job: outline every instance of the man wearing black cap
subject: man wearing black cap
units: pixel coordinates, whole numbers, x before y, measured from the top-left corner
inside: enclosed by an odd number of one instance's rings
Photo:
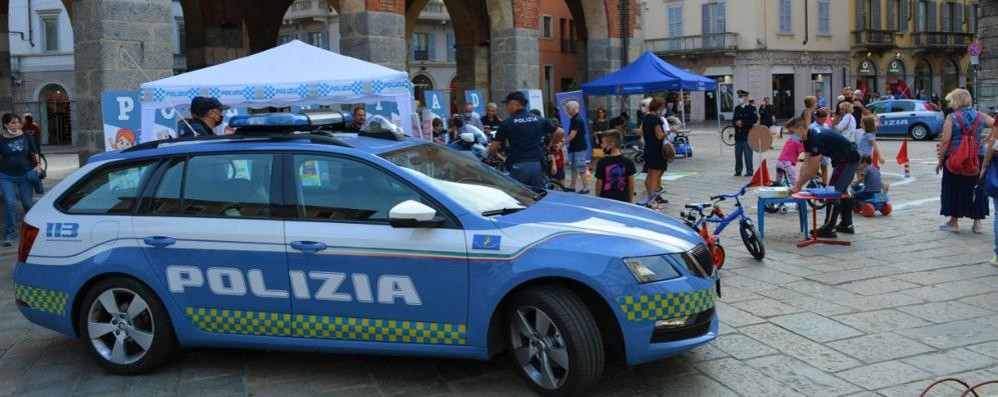
[[[564,136],[564,131],[546,120],[530,113],[526,110],[527,99],[522,92],[511,92],[503,102],[510,116],[500,126],[494,140],[490,146],[490,157],[496,157],[502,142],[508,141],[509,155],[505,162],[511,177],[520,182],[536,189],[544,189],[546,184],[543,167],[541,163],[542,159],[549,151],[544,144],[545,139],[552,145],[561,141]],[[554,139],[546,139],[552,135]]]
[[[205,97],[195,97],[191,103],[191,113],[193,117],[180,124],[178,131],[178,137],[194,137],[215,135],[213,130],[216,126],[220,125],[224,118],[224,111],[230,107],[222,105],[218,99]]]
[[[753,164],[752,151],[748,144],[748,135],[751,129],[758,121],[758,115],[755,107],[745,101],[750,93],[744,90],[737,90],[738,98],[734,111],[733,120],[735,127],[735,154],[736,158],[735,169],[735,176],[753,176]],[[743,160],[746,172],[742,175],[743,164]]]

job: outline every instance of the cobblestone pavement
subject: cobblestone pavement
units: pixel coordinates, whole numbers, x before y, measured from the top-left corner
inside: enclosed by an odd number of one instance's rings
[[[993,245],[990,217],[984,235],[972,235],[966,223],[960,235],[937,231],[939,179],[934,173],[934,143],[911,143],[913,180],[901,182],[901,168],[892,162],[885,167],[895,211],[890,217],[858,218],[852,247],[817,246],[798,251],[795,213],[766,217],[767,257],[762,263],[751,260],[733,229],[724,235],[729,257],[722,274],[723,295],[717,306],[722,323],[720,337],[714,342],[671,359],[630,368],[611,363],[593,395],[762,396],[916,396],[931,380],[952,375],[972,383],[998,378],[998,269],[987,264]],[[283,396],[338,395],[515,395],[530,394],[500,359],[488,362],[236,350],[192,349],[150,375],[127,377],[107,376],[84,356],[85,344],[27,323],[15,309],[10,278],[15,252],[6,248],[0,261],[0,395],[130,395]],[[733,176],[733,149],[718,146],[717,134],[701,130],[694,135],[695,158],[675,161],[671,170],[697,173],[666,183],[671,203],[665,212],[675,215],[686,200],[704,200],[712,194],[735,191],[748,178]],[[76,159],[53,159],[53,164],[65,167],[52,173],[58,179]],[[888,159],[896,155],[900,141],[881,142]],[[959,396],[957,389],[942,388],[932,396]],[[778,150],[765,154],[773,167]]]

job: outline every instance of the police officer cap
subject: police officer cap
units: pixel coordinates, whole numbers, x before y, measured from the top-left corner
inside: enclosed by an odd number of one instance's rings
[[[518,102],[523,105],[527,105],[528,101],[525,95],[521,92],[517,91],[518,92],[513,92],[509,94],[503,102],[504,104],[514,100]]]
[[[749,94],[749,92],[744,90],[739,89],[738,91],[737,89],[737,95],[740,96],[748,96]]]
[[[191,103],[191,113],[195,115],[203,115],[210,110],[215,109],[227,110],[231,107],[222,104],[218,99],[211,97],[195,97]]]

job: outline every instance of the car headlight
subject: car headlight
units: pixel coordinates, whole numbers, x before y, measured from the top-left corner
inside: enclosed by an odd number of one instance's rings
[[[624,258],[624,263],[634,276],[638,283],[647,283],[671,279],[680,277],[680,273],[671,265],[665,256],[650,256],[648,257]]]

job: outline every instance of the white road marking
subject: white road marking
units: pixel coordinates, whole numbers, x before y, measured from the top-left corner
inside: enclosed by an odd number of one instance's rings
[[[893,210],[902,210],[907,208],[919,206],[941,200],[938,196],[933,198],[929,198],[911,201],[900,203],[893,205]]]
[[[909,184],[914,182],[918,180],[917,178],[913,176],[909,178],[904,178],[903,174],[883,172],[881,174],[885,176],[890,176],[895,177],[900,180],[896,182],[890,182],[890,186],[893,187]]]

